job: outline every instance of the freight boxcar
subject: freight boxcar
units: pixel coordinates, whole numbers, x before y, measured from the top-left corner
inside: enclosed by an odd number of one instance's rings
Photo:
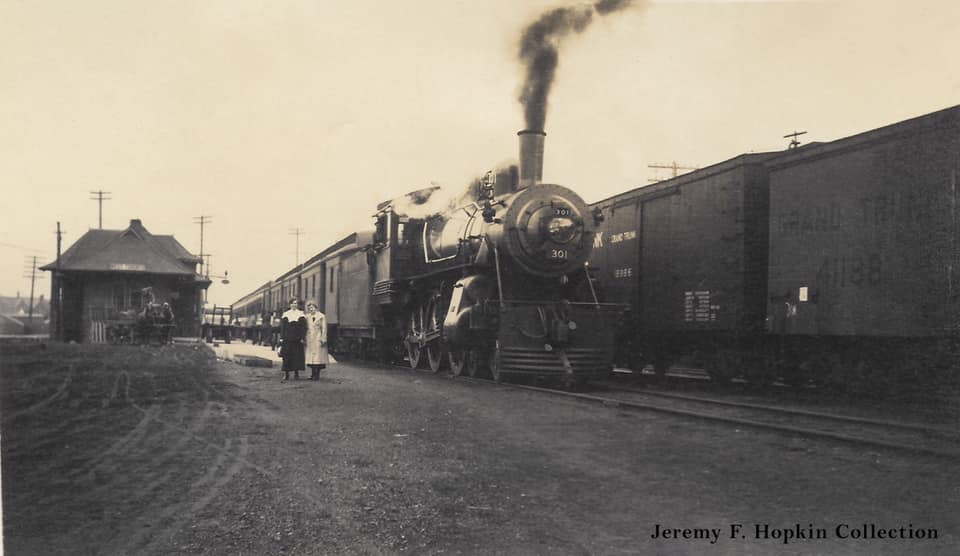
[[[590,261],[605,301],[628,303],[631,308],[618,340],[618,363],[638,369],[647,362],[661,373],[672,363],[688,358],[714,372],[725,349],[741,349],[754,341],[764,325],[768,198],[766,162],[773,154],[747,154],[691,173],[643,187],[594,203],[604,216]]]
[[[955,107],[833,142],[817,143],[779,153],[744,155],[698,171],[595,203],[605,216],[590,263],[606,300],[629,302],[632,311],[619,340],[619,361],[636,369],[651,362],[658,372],[679,361],[702,367],[721,381],[740,374],[757,383],[782,379],[799,385],[813,380],[859,390],[904,386],[907,381],[927,387],[956,381],[955,358],[960,307],[960,225],[957,184],[960,167],[960,107]]]
[[[769,292],[767,310],[771,331],[781,339],[781,364],[799,366],[803,374],[834,376],[838,368],[852,374],[839,380],[878,381],[881,377],[923,381],[948,365],[950,339],[956,331],[960,285],[960,257],[958,251],[958,171],[960,167],[960,107],[955,107],[836,141],[790,152],[770,162]]]

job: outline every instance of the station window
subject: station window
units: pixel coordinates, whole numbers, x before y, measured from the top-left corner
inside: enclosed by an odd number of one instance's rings
[[[131,292],[130,297],[130,308],[138,309],[142,308],[143,304],[142,299],[142,292],[136,289]]]
[[[113,293],[114,309],[121,310],[125,309],[125,293],[124,288],[122,284],[118,284],[113,286]]]

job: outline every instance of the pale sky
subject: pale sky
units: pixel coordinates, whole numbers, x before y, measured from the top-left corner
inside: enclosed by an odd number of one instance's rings
[[[89,199],[92,189],[112,192],[104,207],[104,228],[121,229],[137,217],[155,234],[172,234],[191,251],[199,253],[199,215],[211,216],[203,241],[214,275],[228,270],[233,283],[211,285],[208,301],[226,305],[295,265],[295,228],[302,228],[300,261],[353,231],[370,227],[376,203],[437,182],[452,189],[517,155],[516,131],[523,128],[522,110],[516,98],[523,70],[517,61],[517,42],[524,27],[546,9],[572,4],[561,0],[205,0],[49,0],[6,0],[0,3],[0,174],[4,202],[0,230],[0,295],[29,294],[24,261],[35,252],[44,264],[54,258],[56,221],[63,223],[64,249],[97,223],[97,203]],[[807,131],[803,141],[829,141],[960,103],[960,1],[809,1],[805,2],[637,0],[637,7],[601,18],[563,44],[546,124],[545,181],[567,185],[592,202],[668,175],[649,164],[709,165],[746,152],[783,149],[789,131]],[[43,278],[37,290],[49,296],[49,277]]]

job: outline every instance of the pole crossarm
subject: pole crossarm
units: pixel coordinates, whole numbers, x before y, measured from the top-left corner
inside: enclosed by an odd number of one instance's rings
[[[90,200],[98,201],[98,228],[101,229],[103,228],[102,223],[102,213],[103,201],[108,200],[112,200],[112,198],[106,196],[112,193],[108,191],[98,190],[96,191],[90,191],[91,196]]]

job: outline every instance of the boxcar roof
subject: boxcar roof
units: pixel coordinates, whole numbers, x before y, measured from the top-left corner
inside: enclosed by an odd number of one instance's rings
[[[781,152],[765,152],[763,153],[752,153],[742,154],[730,159],[668,179],[637,187],[619,194],[591,203],[590,206],[602,206],[616,203],[634,197],[645,196],[704,179],[714,175],[726,172],[739,167],[754,164],[761,164],[783,153]]]
[[[864,149],[874,145],[934,129],[947,127],[960,127],[960,105],[948,108],[829,142],[810,144],[804,148],[786,151],[768,164],[772,172],[798,164],[809,162],[813,159],[830,157],[849,152]]]

